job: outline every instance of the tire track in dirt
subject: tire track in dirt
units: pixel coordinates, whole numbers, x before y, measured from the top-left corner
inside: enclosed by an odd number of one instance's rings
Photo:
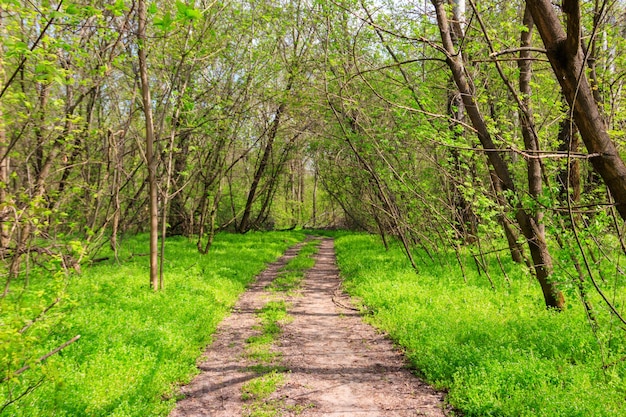
[[[332,239],[325,239],[321,242],[314,267],[308,271],[299,294],[286,298],[290,304],[289,313],[293,318],[292,322],[283,326],[283,331],[274,348],[282,357],[281,365],[289,370],[286,374],[286,383],[270,396],[269,401],[276,401],[284,405],[281,416],[377,417],[382,416],[404,417],[413,416],[445,416],[443,396],[419,380],[407,369],[405,359],[389,340],[361,320],[359,314],[350,307],[349,299],[338,291],[340,283]],[[231,417],[243,415],[244,403],[241,398],[242,384],[259,375],[245,369],[251,364],[244,354],[245,340],[254,333],[253,328],[258,322],[254,315],[255,311],[273,298],[271,294],[263,290],[284,264],[296,254],[298,248],[292,248],[278,261],[267,269],[241,298],[232,315],[221,324],[199,367],[202,372],[193,382],[182,390],[186,398],[178,403],[170,417]]]

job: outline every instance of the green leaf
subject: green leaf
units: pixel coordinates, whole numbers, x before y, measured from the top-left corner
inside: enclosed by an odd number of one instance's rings
[[[117,16],[121,16],[126,8],[125,5],[124,0],[116,0],[115,4],[105,6],[106,9],[110,11],[113,15]]]
[[[186,4],[180,1],[176,1],[177,13],[177,20],[186,21],[192,21],[201,17],[202,13],[196,9],[192,6]]]
[[[186,11],[186,15],[189,20],[194,20],[198,19],[202,16],[202,12],[194,8],[188,8]]]
[[[163,31],[167,31],[171,28],[172,24],[174,21],[172,18],[171,14],[167,13],[162,17],[164,18],[158,19],[158,18],[154,20],[154,25]]]

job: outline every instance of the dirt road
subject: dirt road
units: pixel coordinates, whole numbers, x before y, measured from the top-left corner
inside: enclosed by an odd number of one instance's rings
[[[263,402],[272,406],[260,408],[242,395],[242,389],[254,379],[259,377],[259,373],[252,370],[255,363],[246,353],[246,340],[258,333],[259,321],[256,313],[268,302],[276,299],[276,293],[267,291],[266,287],[286,263],[295,256],[299,248],[293,247],[278,261],[267,268],[240,300],[232,315],[221,324],[212,345],[207,350],[200,365],[201,373],[191,384],[183,388],[184,399],[179,402],[170,417],[226,417],[258,415],[297,416],[371,417],[386,416],[445,416],[443,396],[424,384],[406,369],[404,358],[385,337],[363,322],[357,312],[351,308],[349,300],[340,290],[339,272],[336,266],[332,239],[325,239],[321,242],[314,267],[307,272],[302,287],[298,293],[283,297],[293,321],[281,325],[282,331],[271,347],[278,362],[274,368],[280,370],[282,382]]]

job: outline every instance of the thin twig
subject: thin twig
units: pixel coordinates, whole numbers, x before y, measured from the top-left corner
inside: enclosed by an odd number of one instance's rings
[[[78,335],[68,341],[59,346],[46,354],[37,359],[35,362],[39,363],[44,361],[51,356],[57,353],[66,347],[75,342],[82,336]],[[12,373],[12,375],[6,377],[1,381],[2,383],[30,369],[31,367],[30,365],[26,365]]]
[[[43,318],[44,315],[58,303],[61,299],[60,297],[57,297],[52,303],[43,310],[42,311],[38,316],[28,322],[23,328],[19,330],[19,333],[22,334],[30,328],[30,327]]]
[[[548,52],[544,48],[530,47],[520,47],[518,48],[514,48],[508,49],[501,51],[495,51],[489,54],[490,57],[493,58],[506,54],[519,53],[517,52],[527,51],[544,53]]]

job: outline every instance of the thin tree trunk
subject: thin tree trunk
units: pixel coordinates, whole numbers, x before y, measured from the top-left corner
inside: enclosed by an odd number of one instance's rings
[[[139,68],[141,84],[142,98],[145,116],[146,136],[146,162],[148,169],[149,197],[150,239],[150,285],[155,291],[159,289],[158,250],[158,202],[156,176],[156,160],[154,156],[154,124],[153,120],[151,99],[148,78],[146,51],[146,5],[145,0],[138,0],[138,44]]]
[[[205,191],[202,203],[201,202],[202,208],[200,223],[200,230],[196,246],[198,250],[201,254],[207,254],[212,246],[216,230],[215,224],[217,212],[221,195],[221,184],[217,190],[212,203],[211,202],[209,217],[209,229],[207,239],[207,243],[203,245],[202,241],[205,233],[206,214],[208,198]]]
[[[568,160],[566,166],[559,171],[557,177],[557,183],[559,187],[559,196],[561,203],[567,206],[569,201],[573,206],[580,202],[581,194],[580,167],[580,161],[575,158]],[[578,152],[579,145],[579,141],[575,126],[572,120],[568,117],[563,119],[560,125],[558,138],[559,146],[558,150],[563,152],[574,153]]]
[[[180,136],[180,140],[174,151],[173,170],[171,176],[171,181],[173,182],[175,193],[171,200],[169,212],[170,225],[168,235],[181,235],[189,236],[192,232],[186,214],[184,196],[183,192],[177,192],[182,186],[181,181],[185,179],[182,174],[186,168],[187,162],[187,156],[189,149],[189,134],[183,132]]]
[[[314,229],[317,225],[317,195],[318,181],[318,177],[317,166],[314,166],[314,180],[312,194],[312,225]]]
[[[244,233],[248,231],[250,227],[250,218],[253,204],[257,196],[257,191],[261,179],[267,168],[270,156],[272,152],[275,138],[276,138],[282,115],[287,105],[283,102],[279,106],[276,111],[270,128],[267,137],[267,141],[260,161],[254,175],[252,183],[249,190],[245,207],[241,220],[238,227],[240,233]],[[291,87],[289,85],[286,91],[289,91]]]
[[[111,248],[114,252],[114,256],[117,262],[119,262],[118,245],[118,235],[121,211],[120,191],[122,168],[122,153],[116,140],[116,135],[110,131],[109,136],[109,143],[111,158],[115,167],[113,174],[112,192],[114,211],[112,221],[112,231],[110,239],[110,244]]]
[[[249,190],[245,207],[244,212],[238,226],[238,232],[243,233],[248,231],[250,227],[250,218],[253,204],[257,196],[257,191],[261,179],[267,167],[273,149],[273,145],[276,138],[283,114],[286,109],[286,97],[284,97],[278,107],[276,111],[269,130],[267,134],[267,141],[262,154],[261,160],[255,172],[251,186]],[[292,68],[284,92],[286,96],[292,89],[295,75],[295,68]]]
[[[499,221],[504,230],[512,260],[517,263],[523,263],[526,259],[524,255],[523,247],[518,243],[518,235],[514,229],[510,219],[506,215],[505,213],[499,214]],[[503,209],[507,206],[506,200],[503,196],[503,190],[500,182],[494,172],[490,169],[490,176],[495,195],[499,206]],[[532,264],[527,263],[530,268],[532,268]]]
[[[290,152],[295,145],[295,142],[301,134],[301,131],[292,136],[288,143],[284,147],[281,155],[276,164],[275,168],[269,177],[261,191],[256,194],[265,193],[265,197],[263,200],[258,214],[254,221],[248,223],[248,228],[256,227],[264,223],[269,215],[270,209],[274,199],[274,196],[278,187],[279,178],[282,173]]]
[[[4,257],[4,255],[10,244],[9,226],[8,220],[11,215],[10,209],[5,206],[7,199],[7,190],[8,188],[10,159],[7,153],[6,138],[6,132],[3,125],[0,125],[0,203],[3,207],[0,213],[0,258]],[[0,56],[0,88],[4,88],[3,82],[4,80],[4,73],[3,58],[5,57]],[[0,34],[4,39],[5,29],[3,18],[3,11],[0,7]],[[3,120],[3,111],[2,104],[0,101],[0,120]]]
[[[298,199],[299,205],[298,203],[297,218],[297,224],[303,224],[304,220],[303,211],[305,200],[305,173],[304,162],[302,158],[299,158],[297,167],[298,167],[299,182],[298,183]]]

